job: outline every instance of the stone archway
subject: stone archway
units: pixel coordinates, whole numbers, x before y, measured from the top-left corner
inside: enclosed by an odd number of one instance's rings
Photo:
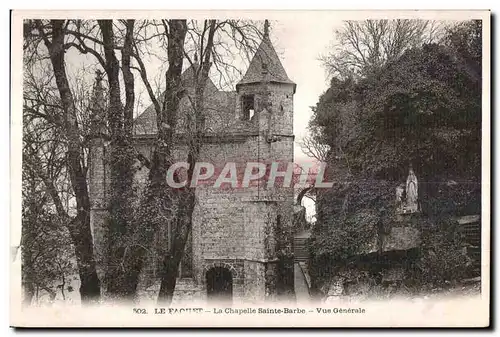
[[[231,272],[228,268],[220,266],[214,266],[206,271],[205,278],[206,276],[207,301],[215,303],[232,303],[233,293],[233,277]]]

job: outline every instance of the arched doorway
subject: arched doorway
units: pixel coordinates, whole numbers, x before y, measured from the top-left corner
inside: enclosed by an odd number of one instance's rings
[[[207,297],[208,301],[213,302],[217,302],[232,303],[232,291],[233,281],[231,272],[227,268],[221,267],[214,267],[207,271],[206,275],[207,293]]]

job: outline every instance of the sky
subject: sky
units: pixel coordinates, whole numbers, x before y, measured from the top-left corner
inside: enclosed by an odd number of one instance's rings
[[[299,145],[301,138],[306,135],[308,122],[312,115],[311,106],[315,106],[320,96],[328,87],[326,73],[319,60],[320,55],[326,53],[334,40],[334,30],[342,25],[342,20],[323,20],[316,22],[313,26],[305,27],[292,19],[273,21],[271,25],[270,37],[286,71],[290,79],[297,84],[297,90],[294,99],[294,133],[296,138],[295,147],[295,161],[299,162],[309,159],[302,151]]]

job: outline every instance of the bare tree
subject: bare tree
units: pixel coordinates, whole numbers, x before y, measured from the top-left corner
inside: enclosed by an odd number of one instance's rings
[[[172,235],[172,245],[171,252],[165,255],[163,262],[163,274],[158,301],[170,304],[173,297],[180,262],[184,253],[187,240],[190,234],[192,227],[192,216],[195,205],[195,190],[190,188],[186,183],[186,187],[180,191],[177,219]],[[210,62],[213,45],[213,40],[216,27],[216,20],[206,20],[204,30],[202,35],[201,48],[203,48],[204,39],[204,35],[208,34],[206,41],[206,49],[200,51],[201,59],[201,65],[195,69],[196,73],[195,80],[195,94],[193,110],[195,118],[194,125],[194,130],[190,131],[191,136],[188,141],[188,151],[187,161],[189,165],[188,174],[188,181],[190,181],[193,174],[195,163],[198,157],[201,148],[204,129],[205,118],[204,113],[204,94],[211,64]]]
[[[58,289],[62,292],[66,286],[71,286],[68,281],[77,273],[74,250],[66,224],[74,220],[75,208],[75,195],[71,185],[66,157],[67,148],[65,134],[62,130],[62,107],[50,62],[40,54],[25,59],[23,94],[23,214],[22,241],[22,269],[26,298],[26,303],[30,303],[29,296],[35,294],[41,295],[46,292],[50,294]],[[83,69],[78,71],[79,76],[70,83],[74,96],[83,170],[86,172],[88,165],[88,144],[86,140],[89,133],[92,114],[90,107],[92,88],[86,82],[88,71]],[[64,284],[54,288],[59,280]]]
[[[424,43],[430,43],[438,40],[442,27],[434,21],[422,20],[398,19],[396,20],[379,20],[345,21],[343,27],[335,32],[337,42],[331,52],[320,58],[329,75],[341,78],[346,78],[352,76],[364,76],[368,73],[381,67],[384,63],[398,58],[406,49],[418,46]]]
[[[152,245],[155,233],[165,224],[165,217],[171,219],[174,206],[173,196],[166,183],[167,169],[172,163],[173,138],[177,121],[179,103],[182,96],[181,74],[184,57],[184,44],[187,28],[186,20],[163,20],[163,35],[157,35],[161,37],[166,36],[168,61],[169,66],[165,74],[166,89],[160,100],[155,96],[155,92],[149,80],[146,68],[139,53],[139,39],[134,40],[130,37],[131,47],[128,51],[139,66],[133,68],[138,71],[146,87],[148,94],[154,105],[156,114],[156,126],[158,131],[153,148],[152,159],[142,158],[149,170],[148,182],[136,217],[135,226],[131,233],[131,246],[128,260],[131,261],[130,272],[134,272],[133,279],[134,287],[137,287],[138,277],[146,258],[146,253]],[[178,274],[174,272],[174,277]]]
[[[315,137],[314,134],[309,133],[309,134],[303,137],[299,144],[304,154],[321,162],[326,161],[329,151],[329,146],[324,144]]]
[[[61,131],[64,136],[67,145],[66,162],[69,175],[76,202],[76,217],[67,219],[67,225],[74,244],[81,283],[80,292],[83,302],[98,300],[100,296],[100,283],[96,271],[90,227],[90,205],[86,175],[86,167],[82,156],[81,141],[74,98],[68,80],[65,64],[65,47],[64,43],[66,22],[62,20],[51,20],[48,24],[36,19],[35,24],[38,34],[48,50],[57,88],[61,101],[61,114],[53,117],[60,123]],[[62,210],[60,201],[57,197],[57,193],[51,193],[57,208]]]

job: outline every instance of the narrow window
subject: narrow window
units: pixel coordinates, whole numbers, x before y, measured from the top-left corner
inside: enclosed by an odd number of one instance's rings
[[[242,96],[242,119],[245,120],[251,120],[255,113],[254,100],[254,95],[246,95]]]

